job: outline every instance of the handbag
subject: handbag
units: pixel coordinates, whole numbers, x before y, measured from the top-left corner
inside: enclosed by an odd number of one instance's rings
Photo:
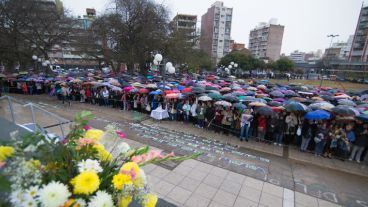
[[[296,136],[301,136],[302,131],[300,126],[299,126],[296,133],[298,135]]]
[[[151,106],[148,104],[145,109],[147,110],[145,111],[149,111],[147,112],[151,111]]]

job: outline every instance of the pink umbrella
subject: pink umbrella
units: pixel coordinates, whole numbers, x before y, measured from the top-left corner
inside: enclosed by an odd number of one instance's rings
[[[125,87],[123,89],[124,92],[128,92],[132,90],[133,89],[135,89],[133,87],[129,86]]]

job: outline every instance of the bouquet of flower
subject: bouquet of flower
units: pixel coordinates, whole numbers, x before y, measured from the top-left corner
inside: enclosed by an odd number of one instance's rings
[[[93,117],[92,113],[84,111],[76,115],[75,122],[69,134],[62,140],[39,134],[30,134],[21,139],[15,134],[11,134],[11,143],[0,146],[0,197],[7,198],[3,204],[14,206],[75,207],[110,207],[114,206],[123,207],[128,206],[133,201],[147,207],[154,207],[158,201],[157,196],[150,192],[145,174],[141,167],[150,163],[156,163],[168,160],[179,161],[196,157],[200,154],[188,156],[176,156],[172,153],[163,155],[158,150],[150,150],[148,146],[135,149],[131,149],[127,143],[121,141],[126,135],[113,125],[108,125],[105,131],[91,128],[87,124]],[[109,152],[108,148],[115,148]],[[118,151],[114,155],[112,151]]]

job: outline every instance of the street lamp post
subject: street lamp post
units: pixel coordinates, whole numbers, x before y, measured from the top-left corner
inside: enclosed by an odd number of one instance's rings
[[[165,64],[161,64],[163,58],[161,54],[156,54],[154,57],[153,63],[158,66],[159,70],[161,73],[163,77],[163,83],[165,86],[165,81],[166,71],[170,74],[174,74],[175,72],[175,66],[174,68],[171,62],[167,62],[165,65],[165,66],[166,67],[161,69],[161,65],[163,66]]]
[[[34,70],[37,71],[37,62],[38,58],[35,54],[34,56],[33,54],[32,59],[34,62]]]
[[[331,38],[330,45],[328,49],[328,51],[326,55],[327,57],[326,56],[328,63],[328,68],[330,65],[330,59],[332,57],[329,57],[330,52],[331,54],[332,43],[333,45],[333,40],[334,38],[340,36],[337,34],[331,34],[326,36],[329,38]],[[321,76],[320,87],[322,86],[323,82],[323,72],[328,70],[323,70],[322,68],[321,72]]]

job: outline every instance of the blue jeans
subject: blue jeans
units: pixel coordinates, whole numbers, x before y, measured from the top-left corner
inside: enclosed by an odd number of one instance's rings
[[[306,151],[307,148],[311,139],[312,138],[306,138],[302,137],[302,141],[301,148],[302,151]]]
[[[204,125],[204,119],[199,119],[197,120],[198,122],[199,127],[202,127],[203,129]]]
[[[170,120],[174,121],[175,119],[176,121],[176,113],[169,113],[169,116]]]
[[[185,113],[184,114],[184,121],[187,121],[185,122],[189,121],[189,115]]]
[[[324,147],[326,143],[323,139],[322,141],[321,141],[318,143],[316,143],[315,150],[315,154],[317,155],[321,155],[323,152]]]
[[[245,124],[245,125],[241,127],[240,140],[248,139],[249,128],[249,124]]]
[[[279,144],[282,144],[283,136],[283,134],[281,133],[275,133],[274,137],[275,135],[275,142]]]

